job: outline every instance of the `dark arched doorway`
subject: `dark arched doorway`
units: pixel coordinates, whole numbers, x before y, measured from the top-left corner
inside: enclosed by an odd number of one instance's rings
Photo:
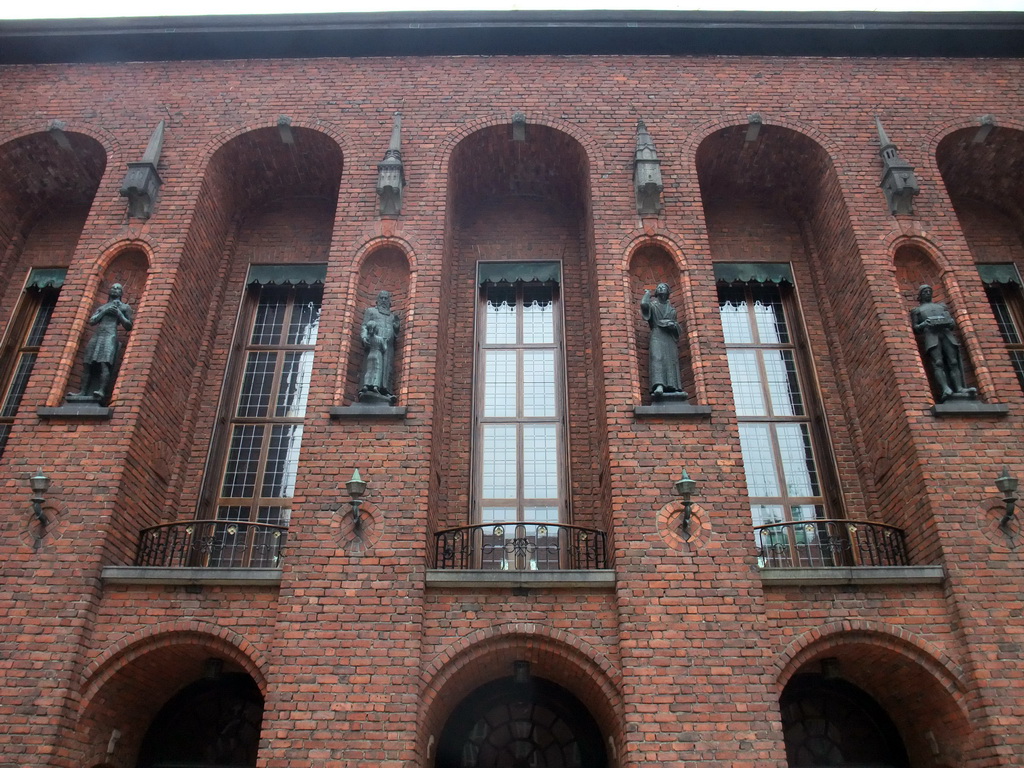
[[[565,688],[545,680],[533,678],[518,682],[510,677],[486,684],[467,697],[454,711],[447,721],[439,742],[435,768],[607,768],[607,758],[599,727],[583,704]]]
[[[910,768],[907,753],[896,727],[882,708],[869,696],[854,685],[840,679],[829,679],[817,674],[797,675],[786,687],[780,702],[787,757],[790,768]]]
[[[263,709],[263,698],[256,683],[246,674],[225,674],[216,679],[203,679],[189,685],[168,701],[154,719],[143,741],[137,768],[251,768],[256,765]]]

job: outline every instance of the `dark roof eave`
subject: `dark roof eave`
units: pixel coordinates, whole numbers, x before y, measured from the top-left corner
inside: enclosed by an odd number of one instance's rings
[[[583,55],[592,54],[657,55],[709,55],[1019,57],[1024,56],[1024,13],[710,12],[617,11],[412,12],[96,19],[24,20],[0,22],[0,64],[262,58],[452,55]]]

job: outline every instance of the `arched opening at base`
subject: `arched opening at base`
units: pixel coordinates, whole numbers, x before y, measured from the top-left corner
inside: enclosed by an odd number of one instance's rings
[[[214,678],[204,678],[189,685],[168,701],[155,717],[143,741],[137,768],[212,768],[216,766],[227,766],[231,768],[250,768],[256,765],[263,711],[263,698],[256,683],[247,674],[225,674]]]
[[[434,768],[607,768],[608,761],[600,730],[587,708],[568,690],[550,681],[518,674],[485,684],[464,699],[448,718],[439,742]]]
[[[822,768],[829,766],[852,768],[910,768],[907,753],[896,727],[881,706],[867,694],[849,682],[816,674],[796,675],[785,688],[780,703],[788,764],[792,768]]]

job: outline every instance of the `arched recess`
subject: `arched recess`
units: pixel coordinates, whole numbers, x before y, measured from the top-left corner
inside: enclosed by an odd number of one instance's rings
[[[684,293],[678,266],[670,253],[662,244],[655,242],[644,242],[637,247],[630,256],[628,269],[629,275],[630,298],[634,303],[639,301],[645,290],[650,290],[653,296],[658,285],[664,283],[668,285],[672,303],[677,312],[677,318],[681,328],[678,350],[682,389],[694,397],[694,383],[692,358],[689,353],[690,329],[687,320],[687,304],[689,297]],[[642,402],[648,405],[651,397],[649,351],[651,330],[635,306],[630,306],[634,329],[634,342],[633,347],[636,351],[635,370],[635,380],[640,381]]]
[[[998,345],[998,353],[987,359],[994,360],[1009,358],[1016,374],[1018,388],[1024,388],[1024,309],[1024,295],[1019,277],[1024,267],[1024,131],[1000,126],[979,142],[977,127],[952,131],[940,141],[936,153],[936,160],[965,238],[985,283],[998,334],[990,333],[987,338]],[[983,332],[987,324],[981,322],[978,329]],[[1006,393],[1017,393],[1009,384]]]
[[[460,710],[476,715],[482,714],[481,709],[471,710],[466,702],[474,702],[474,695],[481,697],[477,705],[517,704],[523,697],[532,681],[541,683],[533,692],[539,701],[549,695],[572,709],[574,702],[584,709],[599,733],[607,768],[616,768],[618,755],[622,753],[622,738],[619,693],[600,666],[577,649],[550,638],[541,638],[535,635],[514,633],[497,635],[464,649],[436,671],[421,693],[422,707],[420,717],[419,754],[423,755],[422,768],[449,768],[436,762],[446,729]],[[490,768],[482,763],[477,768]],[[559,703],[553,707],[561,712]]]
[[[939,663],[916,647],[881,633],[840,631],[826,636],[803,648],[787,665],[780,682],[780,703],[784,726],[797,720],[799,692],[807,694],[804,710],[813,711],[813,699],[822,697],[830,688],[851,703],[856,703],[859,692],[875,703],[895,726],[911,766],[915,768],[953,768],[967,763],[978,744],[975,732],[965,712],[964,697],[957,680]],[[854,731],[857,727],[857,707],[853,705],[848,725]],[[798,761],[791,766],[809,765]],[[795,738],[795,730],[788,737]],[[837,765],[856,764],[842,762]]]
[[[863,691],[846,681],[822,674],[805,673],[795,676],[786,687],[780,700],[783,731],[789,768],[817,768],[825,765],[838,767],[871,765],[875,768],[909,768],[906,750],[898,731],[882,707]]]
[[[952,289],[948,282],[948,273],[941,269],[932,255],[918,243],[904,243],[897,246],[893,259],[895,275],[909,328],[911,324],[910,314],[920,303],[920,294],[924,285],[931,287],[933,301],[946,303],[950,313],[956,316],[956,309],[951,300]],[[925,348],[919,334],[915,334],[918,343],[921,368],[920,382],[928,382],[931,388],[931,397],[938,403],[941,398],[941,389],[936,379]],[[956,334],[959,344],[959,351],[966,386],[977,388],[977,382],[967,344],[960,327]]]
[[[0,274],[7,288],[2,295],[5,312],[12,306],[8,293],[13,282],[20,289],[21,282],[13,272],[18,267],[65,266],[69,264],[107,163],[107,155],[101,144],[92,137],[80,133],[63,132],[60,141],[51,133],[38,132],[9,141],[0,146]]]
[[[196,734],[185,735],[182,725],[201,708],[210,722],[217,722],[229,737],[245,739],[245,745],[213,743],[213,753],[231,751],[254,756],[260,733],[251,731],[255,715],[262,716],[263,678],[254,662],[235,647],[216,637],[196,632],[189,632],[149,638],[127,648],[102,667],[84,687],[81,712],[75,735],[85,765],[108,760],[123,768],[149,768],[151,762],[138,762],[142,758],[158,754],[168,742],[186,742]],[[171,754],[166,760],[176,757],[182,761],[203,765],[203,755],[192,761]],[[241,711],[235,706],[240,700],[244,705]],[[148,733],[149,746],[142,755]],[[210,759],[209,765],[223,764]]]
[[[514,139],[511,124],[486,127],[463,138],[451,153],[448,171],[449,190],[440,302],[441,312],[433,445],[433,465],[440,468],[431,481],[431,528],[435,530],[483,520],[474,489],[474,451],[479,454],[474,425],[480,383],[475,366],[477,309],[488,301],[477,280],[477,262],[561,263],[554,305],[564,319],[562,334],[555,334],[565,366],[555,386],[558,407],[565,415],[565,444],[559,446],[560,521],[607,531],[609,522],[606,433],[600,338],[596,335],[600,326],[590,204],[590,161],[582,145],[570,135],[543,125],[527,124],[523,141]],[[539,277],[524,275],[507,286],[526,285]],[[533,306],[546,307],[547,298]],[[524,295],[515,301],[533,301]]]
[[[408,389],[403,377],[406,349],[409,329],[411,276],[409,260],[401,248],[393,244],[386,244],[371,251],[362,261],[357,278],[355,307],[356,313],[353,319],[349,344],[349,357],[346,369],[345,391],[345,402],[350,403],[355,401],[362,383],[362,377],[366,355],[360,336],[365,309],[374,305],[380,291],[388,291],[391,295],[392,308],[400,315],[402,325],[394,347],[394,362],[391,377],[391,392],[398,396],[399,402],[404,402],[403,395]]]
[[[140,248],[129,246],[118,253],[110,260],[99,279],[97,288],[86,308],[87,316],[91,315],[96,308],[108,300],[111,287],[116,284],[122,287],[122,300],[131,306],[133,325],[136,320],[145,293],[149,267],[149,260],[146,252]],[[79,392],[82,382],[84,357],[87,344],[94,331],[93,327],[87,325],[80,338],[75,359],[75,364],[70,373],[67,388],[67,392]],[[116,396],[123,383],[119,374],[125,359],[128,333],[118,328],[119,350],[112,375],[113,389],[108,391],[110,403],[116,403]]]
[[[105,168],[108,156],[99,141],[80,133],[65,132],[60,134],[34,133],[0,144],[0,336],[0,399],[4,403],[0,433],[0,453],[12,438],[17,443],[17,413],[32,413],[33,382],[51,381],[59,375],[55,369],[47,370],[44,376],[33,375],[45,339],[67,339],[68,327],[56,311],[58,296]]]
[[[798,384],[807,404],[807,417],[821,483],[821,502],[814,505],[830,516],[867,517],[908,529],[907,510],[915,507],[900,496],[899,489],[919,487],[906,476],[874,476],[877,452],[913,450],[909,427],[900,415],[904,411],[893,360],[878,351],[887,348],[886,334],[856,239],[837,169],[826,149],[806,135],[778,125],[764,125],[754,141],[746,141],[748,125],[726,127],[706,137],[697,148],[696,160],[712,258],[729,278],[719,283],[722,307],[739,308],[721,289],[744,290],[743,307],[775,296],[793,319],[790,324],[805,330],[803,342],[797,335],[793,356],[805,370]],[[785,287],[785,280],[758,267],[765,264],[791,266],[793,287]]]
[[[946,187],[972,249],[977,245],[983,253],[987,248],[1020,247],[1020,240],[1024,232],[1024,131],[1006,127],[997,127],[979,142],[977,126],[953,131],[940,141],[936,150],[936,161]],[[1006,243],[1007,227],[1015,231],[1016,236]],[[963,210],[972,203],[974,211]]]
[[[325,264],[328,258],[342,171],[342,151],[333,138],[314,129],[292,126],[292,143],[285,143],[277,126],[256,129],[234,136],[213,153],[204,173],[178,262],[154,271],[149,288],[166,302],[152,309],[162,316],[146,346],[152,357],[131,453],[134,458],[124,476],[126,488],[145,488],[147,492],[121,494],[134,500],[131,510],[118,518],[133,526],[110,537],[126,562],[131,559],[139,529],[178,518],[196,517],[217,412],[209,406],[219,402],[243,297],[253,290],[245,286],[249,265]]]

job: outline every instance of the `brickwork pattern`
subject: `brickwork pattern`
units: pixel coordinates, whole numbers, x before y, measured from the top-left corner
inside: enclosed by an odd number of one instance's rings
[[[524,659],[584,700],[613,746],[615,766],[722,765],[763,768],[786,765],[777,700],[790,677],[837,656],[842,673],[876,698],[895,719],[916,766],[1014,767],[1024,749],[1020,529],[998,532],[992,481],[1002,466],[1023,467],[1024,400],[998,336],[974,262],[1024,259],[1024,186],[1014,170],[1024,156],[1020,62],[1002,60],[501,56],[134,63],[4,67],[0,105],[0,320],[9,319],[31,266],[68,266],[68,278],[0,471],[0,563],[0,737],[5,761],[22,766],[131,766],[151,713],[216,655],[255,677],[266,697],[260,768],[430,767],[429,746],[460,697]],[[610,532],[617,580],[614,590],[426,588],[432,530],[468,520],[473,264],[479,258],[561,258],[563,263],[574,520]],[[713,278],[715,260],[792,261],[846,513],[906,528],[914,562],[944,565],[945,586],[764,588],[758,575]],[[249,262],[327,262],[323,315],[281,588],[104,586],[100,569],[129,562],[138,529],[202,511],[204,477]],[[131,250],[145,255],[149,270],[108,421],[38,421],[37,407],[58,404],[73,381],[76,353],[109,266]],[[937,418],[900,289],[907,247],[927,255],[953,308],[984,399],[1009,406],[1007,417]],[[643,262],[652,247],[686,321],[681,349],[696,403],[712,407],[711,417],[637,420],[643,365],[635,283],[654,273]],[[405,317],[399,375],[404,421],[330,421],[327,409],[351,402],[361,313],[379,287],[391,288]],[[118,191],[127,161],[137,160],[157,120],[169,121],[160,168],[163,185],[151,220],[128,220]],[[923,188],[911,217],[892,217],[886,209],[872,116],[878,113]],[[656,142],[666,183],[663,215],[640,221],[635,214],[631,162],[639,111]],[[655,520],[683,466],[696,478],[708,533],[691,547],[663,536]],[[407,180],[402,217],[382,222],[377,215],[376,168],[400,106]],[[374,530],[363,543],[336,521],[346,479],[357,466],[368,481]],[[37,551],[30,546],[27,476],[41,467],[54,479],[48,503],[64,511]],[[984,145],[971,143],[978,116],[991,112],[999,126]],[[66,121],[70,151],[45,132],[53,117]],[[527,143],[511,142],[511,114],[527,115]],[[758,142],[744,142],[749,113],[765,118]],[[295,144],[284,144],[275,123],[290,115]],[[113,727],[125,734],[112,756],[105,749]]]

